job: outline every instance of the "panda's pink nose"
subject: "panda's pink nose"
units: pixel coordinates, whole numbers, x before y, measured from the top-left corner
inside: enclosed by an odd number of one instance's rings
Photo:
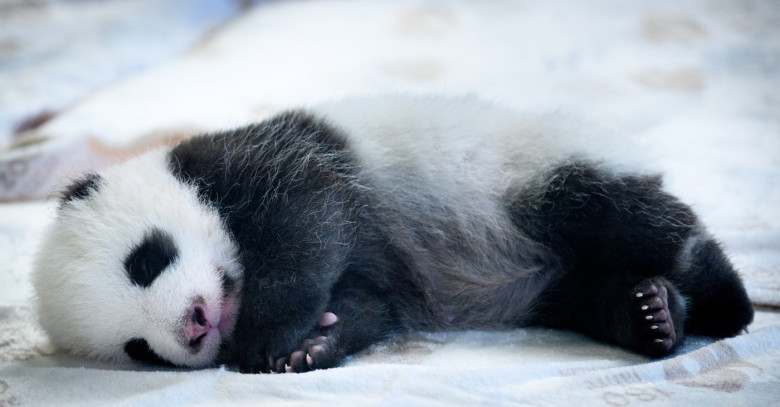
[[[186,326],[186,337],[189,342],[189,346],[198,349],[203,339],[208,333],[211,327],[211,324],[208,320],[204,307],[199,304],[195,304],[187,319]]]

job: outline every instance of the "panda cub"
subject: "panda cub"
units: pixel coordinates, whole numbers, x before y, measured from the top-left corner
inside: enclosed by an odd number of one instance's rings
[[[654,358],[668,355],[688,332],[717,337],[735,336],[753,320],[753,310],[737,272],[689,207],[663,190],[660,177],[618,166],[592,136],[554,116],[522,114],[471,98],[395,97],[359,98],[283,113],[263,122],[228,131],[194,137],[169,148],[152,151],[102,172],[84,175],[63,192],[57,214],[44,239],[35,263],[34,281],[39,319],[55,346],[76,355],[117,362],[132,360],[195,368],[232,364],[244,372],[299,372],[336,366],[347,356],[395,333],[411,330],[496,329],[534,325],[573,330]]]

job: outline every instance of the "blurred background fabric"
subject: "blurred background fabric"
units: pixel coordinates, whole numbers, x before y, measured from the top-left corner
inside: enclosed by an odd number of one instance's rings
[[[294,405],[349,401],[364,404],[463,404],[606,405],[724,402],[777,403],[780,332],[780,5],[776,0],[590,1],[345,0],[273,1],[204,0],[0,0],[0,403],[30,405],[64,402],[78,404],[142,404],[155,396],[169,404],[212,403],[225,396],[239,404],[266,401]],[[342,369],[295,376],[242,377],[222,368],[190,373],[130,366],[122,369],[53,355],[32,317],[30,274],[37,242],[54,213],[56,190],[83,171],[99,169],[151,148],[195,134],[260,120],[282,110],[349,95],[396,93],[472,94],[521,110],[563,112],[584,118],[636,145],[652,166],[665,175],[667,189],[692,205],[741,270],[751,297],[761,310],[750,334],[720,342],[694,337],[671,358],[659,363],[569,333],[537,329],[487,333],[412,334],[377,346],[351,359]],[[87,399],[71,399],[78,389],[90,392]],[[45,395],[34,389],[56,380]],[[115,395],[95,391],[96,382]]]

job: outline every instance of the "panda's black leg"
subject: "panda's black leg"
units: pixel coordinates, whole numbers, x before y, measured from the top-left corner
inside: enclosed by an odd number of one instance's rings
[[[518,200],[511,208],[519,226],[548,247],[560,258],[561,277],[550,287],[542,298],[536,322],[544,325],[574,330],[655,357],[666,355],[682,340],[685,331],[721,336],[733,335],[752,319],[752,309],[738,276],[718,247],[708,240],[690,208],[662,190],[659,178],[631,175],[617,176],[588,163],[574,163],[558,168],[550,174],[541,191]]]
[[[328,298],[327,286],[323,287],[318,286],[316,281],[308,281],[300,283],[297,282],[288,288],[276,287],[273,291],[265,290],[250,297],[245,294],[243,298],[245,303],[254,298],[254,303],[244,304],[239,314],[239,318],[233,340],[232,359],[238,363],[240,371],[244,373],[267,373],[273,370],[275,361],[295,349],[300,340],[306,336],[316,324],[317,319],[326,309]],[[252,287],[244,289],[248,291]]]
[[[754,311],[740,278],[718,244],[702,232],[691,236],[681,250],[676,269],[668,276],[690,300],[688,310],[687,332],[716,337],[728,337],[736,335],[752,322]]]
[[[396,329],[391,309],[387,301],[373,290],[371,283],[348,273],[334,288],[331,302],[327,308],[329,312],[320,317],[318,324],[293,352],[276,360],[274,364],[274,371],[279,373],[288,372],[304,372],[316,369],[325,369],[337,366],[348,356],[384,338]]]
[[[602,341],[615,344],[640,353],[655,357],[663,356],[673,350],[683,340],[686,317],[686,301],[672,281],[660,276],[644,276],[626,269],[624,273],[611,274],[594,271],[588,272],[571,271],[546,292],[535,320],[540,325],[577,331]]]

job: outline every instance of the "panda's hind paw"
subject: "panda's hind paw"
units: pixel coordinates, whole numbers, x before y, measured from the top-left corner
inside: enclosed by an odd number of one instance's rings
[[[645,280],[636,287],[633,292],[634,298],[633,313],[638,332],[637,338],[641,343],[636,344],[640,351],[654,357],[666,355],[675,347],[682,338],[680,326],[685,318],[680,317],[680,313],[678,309],[683,304],[678,304],[677,295],[669,291],[675,289],[664,279],[658,278]]]

